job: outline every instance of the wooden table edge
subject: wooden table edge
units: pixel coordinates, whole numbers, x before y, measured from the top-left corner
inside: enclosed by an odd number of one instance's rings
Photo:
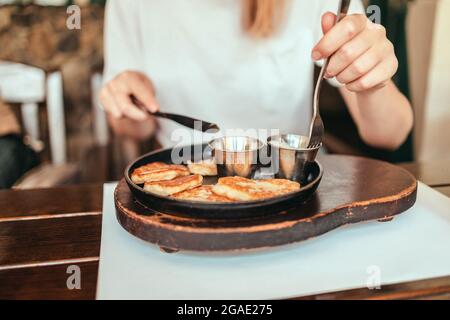
[[[393,284],[383,285],[378,289],[361,288],[339,291],[330,292],[321,294],[298,297],[291,299],[294,300],[332,300],[330,299],[342,300],[396,300],[419,299],[441,295],[450,293],[450,275],[447,276],[425,279],[406,282],[401,282]],[[412,285],[418,288],[416,289],[411,289]]]
[[[380,290],[370,290],[367,288],[360,288],[314,295],[304,296],[291,299],[294,300],[327,300],[331,299],[344,300],[352,299],[359,300],[377,300],[400,299],[420,299],[444,297],[450,299],[450,275],[448,276],[393,284],[382,286]],[[61,266],[73,264],[97,264],[96,280],[98,277],[98,264],[100,257],[96,256],[94,257],[88,257],[54,261],[48,261],[40,263],[35,263],[4,266],[0,267],[0,273],[18,269],[36,270],[43,269],[56,265],[61,265]],[[440,191],[444,191],[444,194],[450,197],[450,180],[448,184],[430,185],[434,190]],[[26,216],[0,218],[0,222],[8,220],[31,220],[35,219],[32,215]],[[67,214],[50,214],[42,216],[42,219],[65,218]],[[101,215],[102,211],[93,210],[90,212],[81,212],[68,215]],[[88,296],[95,299],[97,283],[92,283],[95,287],[95,292],[89,292]],[[104,184],[99,184],[95,186],[103,192]],[[60,296],[61,300],[67,296]]]

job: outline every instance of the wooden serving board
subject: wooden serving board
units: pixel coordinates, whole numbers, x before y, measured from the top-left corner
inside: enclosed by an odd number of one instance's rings
[[[243,220],[205,220],[180,217],[150,210],[142,206],[134,200],[125,180],[120,181],[115,191],[115,201],[117,218],[122,227],[135,236],[161,247],[165,252],[175,252],[180,250],[197,251],[221,251],[246,250],[278,246],[301,241],[320,235],[344,225],[372,220],[389,221],[396,215],[405,211],[415,204],[417,189],[417,181],[408,171],[385,162],[357,157],[329,155],[319,158],[325,172],[322,182],[316,193],[309,201],[295,209],[269,216]]]

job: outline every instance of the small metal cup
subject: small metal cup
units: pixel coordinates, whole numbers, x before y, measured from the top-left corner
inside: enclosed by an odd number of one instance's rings
[[[216,139],[210,142],[208,146],[212,149],[212,154],[217,164],[218,172],[219,177],[234,176],[238,176],[247,178],[251,178],[257,169],[259,164],[259,152],[265,145],[259,140],[254,138],[241,136],[231,136],[229,137],[224,137]]]
[[[308,148],[309,137],[291,134],[287,134],[285,135],[279,135],[268,138],[268,145],[272,160],[271,167],[276,178],[288,179],[303,183],[307,182],[311,166],[314,162],[321,145],[315,148]]]

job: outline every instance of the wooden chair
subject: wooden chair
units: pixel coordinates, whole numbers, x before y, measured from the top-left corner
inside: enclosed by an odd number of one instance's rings
[[[39,121],[39,109],[41,105],[47,107],[46,127],[48,127],[48,141],[50,152],[50,161],[45,162],[25,175],[14,187],[19,189],[42,188],[79,182],[80,174],[80,164],[68,162],[67,155],[65,117],[64,113],[63,84],[61,71],[47,73],[40,69],[35,67],[14,63],[0,62],[0,91],[5,102],[20,105],[23,129],[29,143],[37,152],[42,151],[45,144],[41,139],[41,127]],[[108,130],[104,113],[100,108],[96,96],[101,84],[101,79],[100,75],[93,75],[91,83],[93,102],[93,114],[95,121],[94,130],[97,144],[104,145],[108,143]]]

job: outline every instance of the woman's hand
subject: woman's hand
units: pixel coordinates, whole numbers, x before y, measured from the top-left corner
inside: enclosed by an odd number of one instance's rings
[[[130,95],[133,95],[146,105],[149,110],[153,112],[159,110],[159,105],[155,98],[155,91],[152,82],[144,74],[133,71],[126,71],[117,76],[103,87],[100,93],[100,101],[103,107],[108,114],[111,126],[116,134],[136,140],[140,140],[144,141],[154,134],[156,129],[156,124],[153,118],[148,116],[148,114],[137,107],[131,102]]]
[[[413,125],[413,115],[411,105],[404,95],[400,92],[391,80],[398,68],[398,61],[395,55],[393,44],[387,39],[385,29],[380,25],[372,23],[365,15],[349,15],[335,25],[336,17],[333,13],[326,13],[322,18],[322,25],[324,36],[314,48],[312,54],[314,61],[330,57],[330,62],[326,72],[326,78],[336,77],[339,82],[345,85],[340,91],[357,126],[361,137],[368,144],[375,147],[393,150],[400,146],[406,139]]]
[[[336,15],[329,12],[322,17],[322,28],[325,35],[314,48],[312,54],[313,60],[317,61],[322,59],[331,57],[329,65],[326,71],[325,78],[331,78],[335,77],[340,83],[345,85],[347,89],[353,92],[364,92],[375,88],[379,88],[385,86],[396,72],[398,68],[398,61],[395,55],[393,44],[386,38],[386,31],[383,26],[373,23],[364,15],[360,14],[350,15],[335,25]]]
[[[133,95],[146,105],[147,108],[152,112],[159,111],[159,105],[156,100],[154,87],[149,78],[140,72],[130,71],[126,71],[121,73],[103,87],[100,93],[100,102],[105,110],[107,112],[114,118],[119,119],[124,117],[137,121],[143,121],[148,119],[148,114],[137,107],[133,104],[129,95]]]

